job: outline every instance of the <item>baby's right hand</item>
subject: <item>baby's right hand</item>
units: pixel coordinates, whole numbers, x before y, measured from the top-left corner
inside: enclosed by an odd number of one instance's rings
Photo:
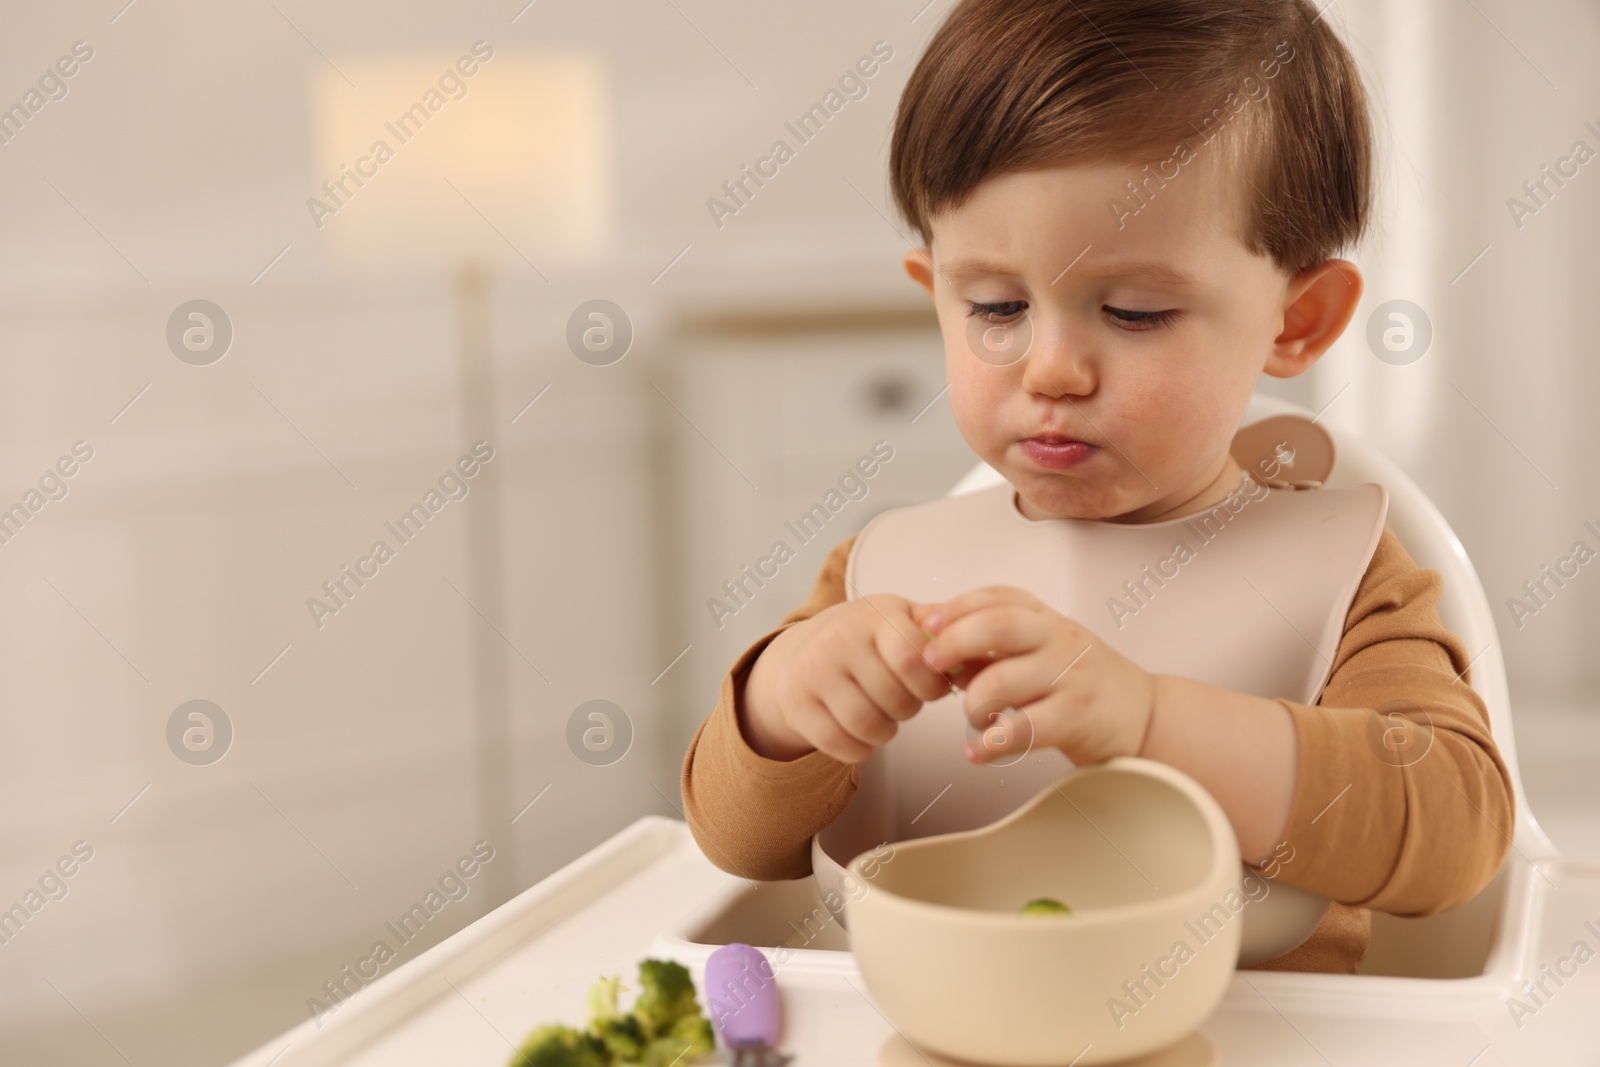
[[[896,734],[899,721],[911,718],[925,703],[950,693],[950,680],[926,663],[921,654],[929,639],[911,615],[911,601],[891,594],[876,594],[835,604],[784,632],[765,649],[751,670],[748,707],[757,735],[763,732],[774,750],[793,753],[779,758],[794,758],[814,748],[846,763],[859,763]]]

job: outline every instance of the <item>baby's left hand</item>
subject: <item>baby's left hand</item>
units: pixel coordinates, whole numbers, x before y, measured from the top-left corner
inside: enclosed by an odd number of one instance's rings
[[[1155,678],[1097,638],[1091,631],[1054,610],[1027,591],[1013,586],[990,586],[969,591],[940,604],[922,604],[913,608],[913,619],[936,636],[923,648],[924,657],[964,692],[964,709],[973,729],[984,732],[981,745],[969,742],[966,755],[975,763],[984,763],[1031,746],[1056,746],[1076,765],[1140,752],[1154,710]],[[1030,730],[987,729],[996,723],[994,708],[1015,707],[1026,717]]]

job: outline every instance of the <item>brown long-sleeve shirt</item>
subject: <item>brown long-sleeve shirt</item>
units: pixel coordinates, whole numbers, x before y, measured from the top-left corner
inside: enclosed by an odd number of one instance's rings
[[[1297,949],[1259,966],[1263,969],[1354,973],[1365,953],[1372,909],[1408,916],[1426,915],[1466,902],[1491,879],[1506,856],[1513,827],[1513,795],[1508,771],[1491,737],[1487,709],[1470,684],[1467,655],[1459,639],[1441,624],[1435,605],[1442,589],[1438,572],[1417,567],[1387,525],[1348,612],[1331,677],[1314,706],[1280,700],[1293,716],[1297,734],[1297,774],[1286,841],[1294,852],[1275,877],[1333,900],[1315,932]],[[687,821],[705,856],[725,871],[756,879],[792,879],[810,874],[810,838],[840,814],[859,783],[859,768],[815,751],[790,761],[769,759],[752,750],[741,731],[743,690],[750,668],[771,639],[786,628],[846,598],[844,574],[853,536],[831,550],[806,600],[739,656],[723,680],[718,703],[698,728],[683,762],[681,784]],[[1421,725],[1407,751],[1427,751],[1419,759],[1384,758],[1380,735],[1395,724],[1394,713]]]

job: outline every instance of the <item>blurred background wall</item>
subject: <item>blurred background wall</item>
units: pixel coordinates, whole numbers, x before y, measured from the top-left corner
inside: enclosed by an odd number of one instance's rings
[[[494,854],[400,954],[408,959],[648,812],[678,816],[680,756],[734,656],[804,596],[826,551],[882,509],[944,493],[975,460],[950,421],[933,311],[899,266],[910,241],[886,194],[887,139],[899,90],[949,4],[881,0],[796,6],[704,0],[206,4],[116,0],[7,9],[0,39],[0,105],[23,104],[0,146],[0,507],[24,506],[0,547],[0,906],[10,906],[80,841],[93,855],[0,951],[0,1060],[29,1063],[198,1065],[225,1061],[308,1017],[308,1003],[481,840]],[[1539,4],[1343,1],[1327,10],[1365,68],[1380,124],[1381,206],[1373,236],[1356,256],[1368,285],[1352,329],[1306,379],[1262,386],[1370,434],[1423,485],[1456,528],[1500,614],[1531,798],[1560,844],[1600,850],[1593,824],[1600,571],[1587,566],[1530,618],[1506,604],[1600,522],[1589,311],[1600,182],[1588,165],[1520,220],[1507,203],[1581,140],[1600,151],[1600,45],[1593,6],[1559,0]],[[720,625],[706,604],[880,440],[895,457],[776,580]],[[1429,350],[1409,362],[1380,361],[1366,339],[1369,317],[1389,300],[1409,300],[1432,324]],[[823,129],[802,145],[788,128],[865,55],[880,62]],[[795,153],[732,215],[707,208],[782,138]],[[588,329],[619,330],[625,344],[585,348]]]

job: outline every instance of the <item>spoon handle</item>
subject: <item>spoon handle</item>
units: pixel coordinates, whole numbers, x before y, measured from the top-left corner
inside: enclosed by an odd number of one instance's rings
[[[776,1045],[781,1021],[779,996],[773,968],[761,951],[744,943],[732,943],[717,949],[708,957],[705,970],[705,992],[707,1007],[716,1028],[731,1050],[753,1045],[771,1047]]]

